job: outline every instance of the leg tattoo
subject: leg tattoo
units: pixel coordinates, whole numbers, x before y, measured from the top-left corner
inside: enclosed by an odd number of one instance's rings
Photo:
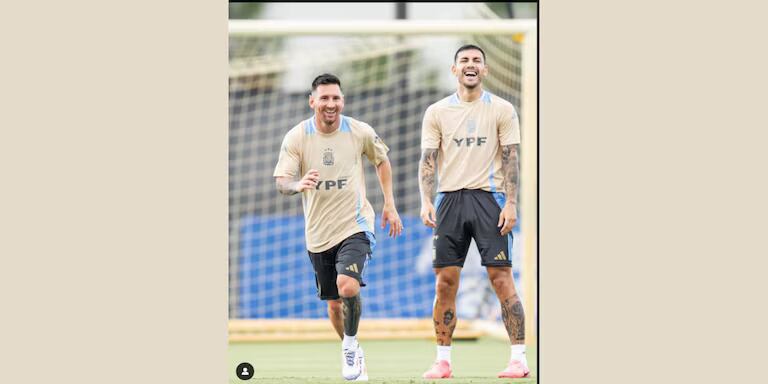
[[[457,322],[457,320],[453,309],[449,308],[444,311],[440,320],[434,320],[435,330],[438,345],[443,346],[447,346],[451,345],[452,338]],[[439,316],[440,312],[436,310],[434,315]]]
[[[351,336],[355,336],[358,330],[358,327],[361,314],[361,298],[359,294],[350,298],[344,297],[342,298],[343,306],[343,310],[344,334]]]
[[[524,344],[525,340],[525,336],[524,313],[523,308],[518,296],[516,295],[506,299],[501,304],[502,316],[511,344]]]
[[[451,322],[455,316],[454,315],[453,311],[451,309],[447,309],[444,314],[443,321],[444,325],[448,326]]]

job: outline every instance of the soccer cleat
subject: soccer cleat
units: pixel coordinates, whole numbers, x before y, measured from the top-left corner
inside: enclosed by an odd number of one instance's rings
[[[358,378],[361,374],[361,365],[362,359],[358,356],[360,351],[359,344],[351,348],[344,348],[342,351],[342,376],[347,380],[354,380]]]
[[[506,369],[498,374],[498,378],[521,378],[529,376],[529,369],[520,361],[514,360],[516,361],[510,361]]]
[[[353,381],[368,381],[367,368],[365,361],[365,357],[364,354],[362,347],[361,348],[358,344],[358,358],[360,361],[361,372],[360,375]]]
[[[452,378],[452,373],[449,362],[445,360],[441,360],[435,362],[430,369],[423,374],[423,378],[428,379]]]

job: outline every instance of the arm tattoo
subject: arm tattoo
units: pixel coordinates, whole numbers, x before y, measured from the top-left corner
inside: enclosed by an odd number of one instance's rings
[[[502,146],[501,149],[502,172],[505,180],[505,191],[507,204],[511,204],[516,206],[519,176],[518,153],[518,144],[512,144],[510,145]]]
[[[516,344],[524,344],[525,338],[525,334],[524,313],[523,308],[518,296],[515,295],[501,302],[502,312],[502,318],[511,343]]]
[[[422,199],[423,200],[431,202],[435,184],[435,176],[437,163],[436,162],[438,151],[437,149],[425,149],[422,153],[419,170],[420,191]]]

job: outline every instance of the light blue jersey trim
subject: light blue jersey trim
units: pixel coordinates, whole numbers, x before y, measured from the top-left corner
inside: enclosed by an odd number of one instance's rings
[[[306,121],[305,122],[305,133],[309,135],[316,134],[315,118],[314,114],[311,118]]]
[[[489,175],[489,183],[491,192],[493,193],[497,192],[497,189],[494,180],[494,162],[492,161],[490,166]]]
[[[491,104],[492,100],[491,99],[492,94],[489,92],[484,90],[481,96],[481,100],[482,100],[484,104]],[[449,97],[448,104],[453,105],[460,104],[461,102],[459,98],[457,93],[455,93]]]
[[[497,188],[494,182],[494,161],[491,161],[491,163],[489,171],[489,181],[490,189],[493,193],[497,192]],[[484,90],[482,95],[481,98],[485,104],[490,104],[491,102],[491,93],[487,91]]]
[[[481,97],[484,103],[486,104],[490,104],[491,102],[491,93],[486,91],[483,91],[483,93]]]
[[[358,192],[358,200],[356,208],[356,221],[359,226],[363,231],[367,231],[369,230],[366,219],[361,215],[362,199],[362,194]]]
[[[340,131],[343,132],[351,132],[349,121],[349,118],[343,115],[341,115],[341,120]]]

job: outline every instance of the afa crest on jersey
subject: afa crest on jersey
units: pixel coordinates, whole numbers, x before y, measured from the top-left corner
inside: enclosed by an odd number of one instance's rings
[[[328,148],[324,150],[323,157],[323,165],[328,166],[333,166],[334,164],[334,159],[333,150],[329,148]]]

